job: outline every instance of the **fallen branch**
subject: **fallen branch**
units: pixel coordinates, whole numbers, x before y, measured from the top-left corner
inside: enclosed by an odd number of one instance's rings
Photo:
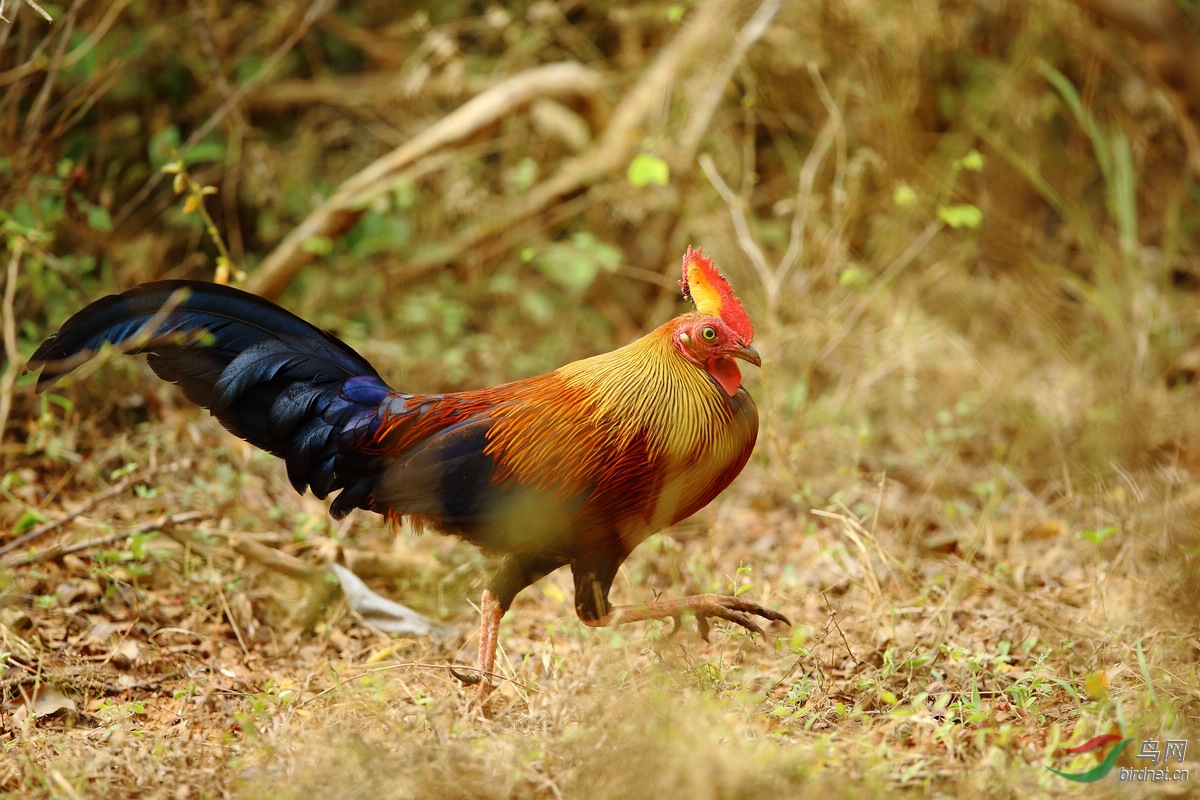
[[[314,567],[293,556],[250,540],[233,537],[229,543],[234,551],[265,568],[287,576],[307,587],[305,602],[293,613],[290,622],[309,628],[339,593],[343,595],[351,608],[368,624],[387,633],[406,635],[444,637],[448,632],[421,614],[371,591],[362,580],[347,568],[337,564]]]
[[[705,90],[696,104],[680,139],[680,144],[672,159],[677,168],[690,168],[701,140],[707,131],[717,108],[735,71],[742,63],[752,45],[764,35],[782,5],[782,0],[764,0],[756,12],[739,32],[729,54],[720,60],[717,67],[704,77],[703,83]]]
[[[229,540],[230,548],[237,553],[267,569],[284,575],[296,581],[316,586],[324,586],[331,575],[327,567],[315,567],[291,555],[251,540],[234,536]]]

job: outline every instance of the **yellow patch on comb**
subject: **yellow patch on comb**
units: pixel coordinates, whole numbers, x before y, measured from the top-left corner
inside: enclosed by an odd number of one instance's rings
[[[693,250],[690,245],[683,259],[683,279],[679,282],[685,298],[691,300],[699,313],[719,318],[740,337],[743,344],[749,344],[753,338],[753,326],[740,301],[734,294],[731,286],[717,268],[712,260],[704,257],[700,248]]]

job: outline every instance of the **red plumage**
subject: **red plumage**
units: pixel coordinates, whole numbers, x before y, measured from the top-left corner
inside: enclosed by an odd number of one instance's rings
[[[284,459],[293,485],[323,497],[338,491],[330,510],[338,518],[357,506],[395,519],[405,517],[503,556],[483,596],[479,670],[491,674],[500,618],[521,589],[560,566],[572,566],[577,614],[589,626],[697,613],[705,634],[707,617],[720,617],[759,632],[751,615],[787,622],[781,614],[738,598],[705,595],[630,607],[612,607],[607,598],[616,570],[634,548],[653,533],[700,510],[741,472],[754,447],[759,419],[733,359],[759,364],[749,317],[711,261],[689,247],[681,285],[698,310],[676,318],[624,348],[563,366],[554,372],[499,386],[442,395],[409,395],[391,390],[364,359],[343,343],[268,302],[231,288],[195,282],[160,282],[97,301],[77,314],[39,348],[29,364],[45,367],[37,385],[44,388],[105,342],[149,353],[152,368],[214,414],[232,432]]]

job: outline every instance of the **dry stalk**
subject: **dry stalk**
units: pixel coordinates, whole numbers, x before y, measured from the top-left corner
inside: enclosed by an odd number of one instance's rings
[[[933,220],[909,245],[880,275],[873,283],[871,290],[860,297],[856,306],[844,319],[838,330],[827,342],[817,358],[823,359],[830,355],[849,333],[868,307],[873,297],[897,275],[907,267],[945,225],[939,220]]]
[[[788,247],[778,264],[773,268],[768,265],[766,257],[751,232],[745,210],[745,201],[736,195],[721,176],[710,156],[704,154],[698,159],[702,170],[729,210],[739,245],[754,267],[765,290],[770,318],[775,322],[784,283],[803,253],[808,214],[812,205],[816,174],[842,127],[842,115],[824,83],[815,64],[810,62],[808,68],[816,89],[829,115],[807,156],[798,176],[798,185]]]
[[[62,56],[44,60],[35,58],[29,59],[21,65],[5,72],[0,73],[0,86],[5,86],[42,71],[52,72],[72,67],[89,54],[112,27],[122,10],[129,4],[132,0],[118,0],[109,9],[101,21],[85,40],[70,52]]]

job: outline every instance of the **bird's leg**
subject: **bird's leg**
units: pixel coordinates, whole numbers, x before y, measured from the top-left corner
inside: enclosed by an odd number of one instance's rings
[[[709,631],[708,618],[713,617],[728,620],[756,633],[765,633],[751,615],[791,625],[790,621],[781,613],[752,602],[729,596],[705,594],[648,603],[610,607],[606,613],[590,619],[581,614],[580,619],[587,625],[594,627],[611,626],[644,620],[673,618],[677,623],[683,612],[690,611],[697,616],[700,637],[707,641]]]
[[[483,591],[480,604],[481,621],[477,667],[479,676],[474,702],[481,707],[493,688],[491,677],[494,671],[500,622],[518,593],[523,589],[563,564],[561,559],[533,559],[514,556],[505,557],[496,573]]]
[[[476,701],[481,704],[492,690],[491,674],[494,668],[498,639],[499,625],[505,609],[491,588],[484,588],[480,604],[481,621],[477,667],[480,679],[476,691]]]

